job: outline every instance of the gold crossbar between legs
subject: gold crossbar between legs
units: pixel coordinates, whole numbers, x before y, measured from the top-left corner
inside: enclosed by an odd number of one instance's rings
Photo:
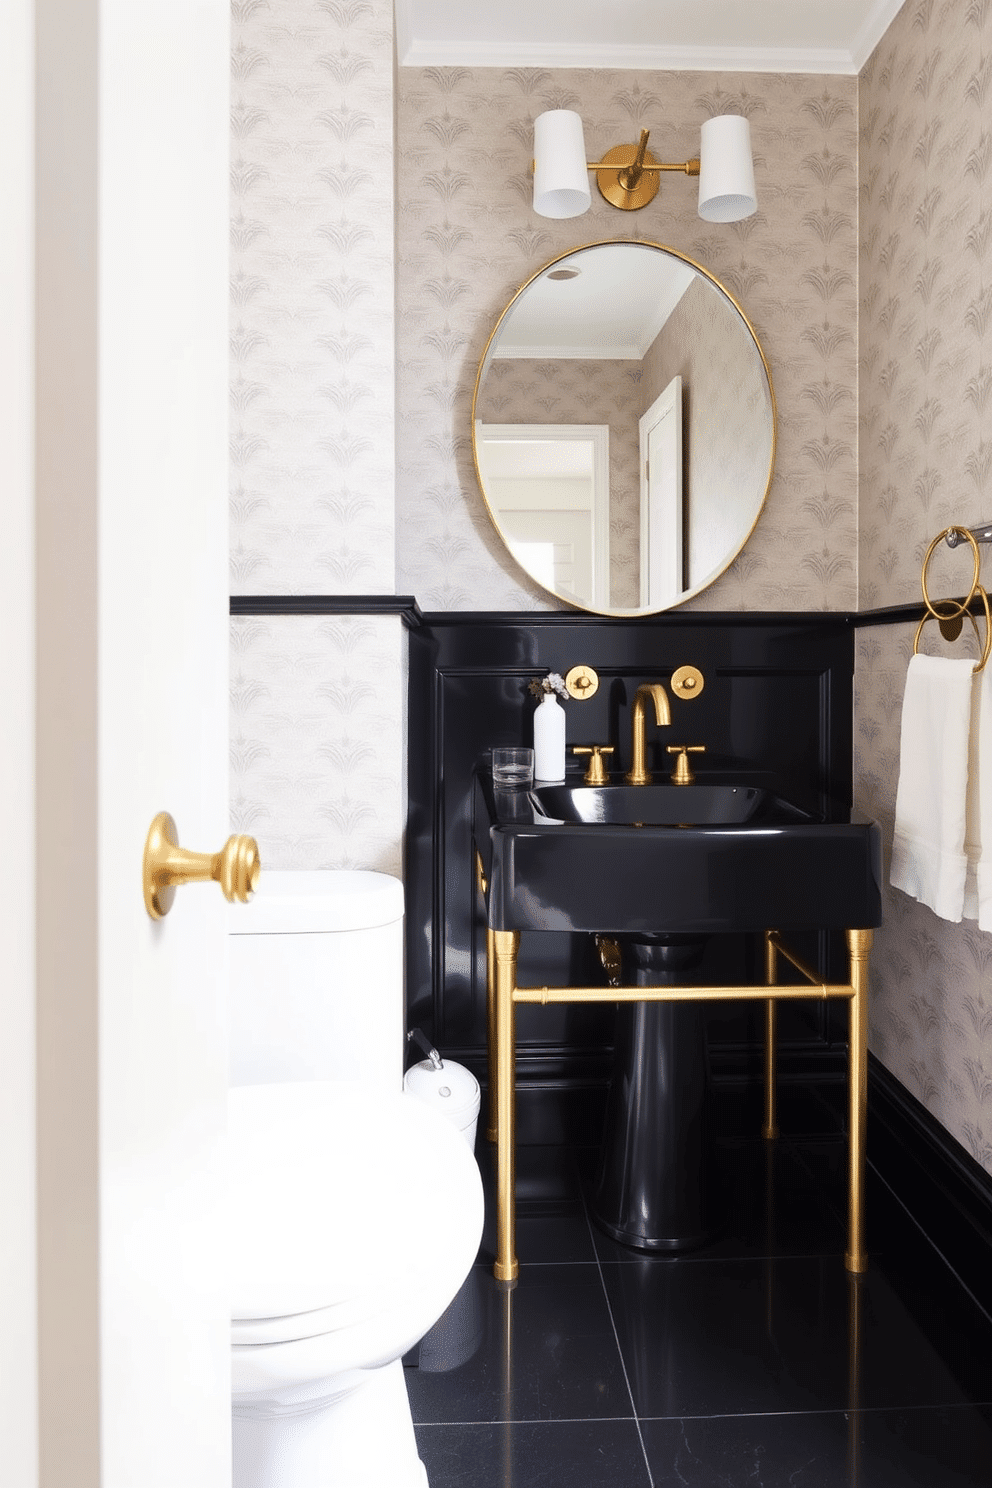
[[[776,1040],[775,1013],[778,1002],[838,998],[850,1002],[848,1134],[849,1138],[849,1179],[847,1271],[860,1274],[867,1266],[864,1244],[864,1184],[867,1087],[867,969],[873,933],[869,930],[847,930],[851,980],[846,984],[820,983],[814,970],[785,945],[776,931],[766,931],[765,983],[759,986],[520,988],[516,983],[519,931],[487,931],[487,1025],[489,1036],[490,1133],[495,1125],[497,1168],[497,1250],[494,1273],[497,1280],[508,1282],[518,1277],[519,1265],[515,1251],[515,1012],[518,1003],[671,1001],[676,1002],[761,1000],[766,1005],[765,1104],[763,1135],[769,1139],[777,1134],[774,1087]],[[775,980],[777,956],[783,957],[808,979],[805,986],[779,986]]]

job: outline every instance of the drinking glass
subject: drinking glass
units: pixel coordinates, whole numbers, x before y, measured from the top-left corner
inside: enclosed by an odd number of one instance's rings
[[[492,750],[492,770],[494,786],[499,789],[529,789],[534,783],[534,752],[532,748],[518,747],[499,747]]]

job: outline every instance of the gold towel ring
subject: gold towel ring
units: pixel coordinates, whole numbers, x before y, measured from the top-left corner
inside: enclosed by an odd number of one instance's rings
[[[918,654],[921,633],[929,617],[937,619],[943,635],[950,640],[956,639],[965,615],[971,620],[980,648],[980,658],[972,670],[976,674],[984,670],[992,648],[992,617],[987,593],[979,581],[980,569],[980,555],[977,542],[969,529],[952,525],[937,535],[929,545],[922,566],[921,583],[926,612],[919,622],[914,639],[913,654]],[[948,599],[932,601],[928,590],[927,575],[929,564],[938,545],[953,532],[971,545],[973,558],[973,580],[967,595],[963,601]],[[981,597],[986,623],[985,639],[983,644],[974,616],[969,608],[976,595]]]

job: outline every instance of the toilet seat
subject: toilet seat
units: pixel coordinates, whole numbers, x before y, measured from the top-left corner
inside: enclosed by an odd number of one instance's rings
[[[230,1199],[234,1241],[231,1274],[232,1345],[247,1348],[285,1344],[362,1327],[364,1323],[409,1309],[438,1273],[466,1272],[475,1258],[481,1224],[481,1184],[475,1160],[457,1129],[416,1099],[346,1082],[295,1082],[233,1088],[229,1093],[231,1178]]]

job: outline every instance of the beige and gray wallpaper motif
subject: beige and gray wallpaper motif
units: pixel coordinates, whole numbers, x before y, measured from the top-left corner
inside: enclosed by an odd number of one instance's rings
[[[370,868],[402,876],[402,824],[405,818],[405,633],[398,618],[280,616],[232,618],[231,670],[231,812],[237,830],[252,833],[259,842],[263,862],[273,868]]]
[[[393,410],[393,8],[383,0],[233,0],[232,69],[231,508],[233,593],[386,593],[394,591]]]
[[[391,0],[233,0],[232,68],[231,505],[232,587],[235,594],[380,594],[394,591],[394,455],[393,37]],[[264,861],[273,868],[361,867],[400,872],[404,817],[404,634],[396,619],[273,616],[232,622],[231,798],[234,826],[257,835]]]
[[[919,600],[921,560],[930,541],[945,525],[992,520],[992,441],[987,430],[992,401],[992,275],[988,266],[992,240],[992,136],[989,129],[992,5],[961,0],[909,0],[861,74],[861,270],[860,595],[862,609]],[[886,889],[884,919],[873,956],[871,1045],[877,1056],[992,1173],[992,938],[973,923],[950,924],[895,889]],[[856,772],[858,804],[883,824],[888,869],[899,762],[899,734],[904,684],[915,626],[862,630],[858,641],[856,698]],[[971,575],[970,557],[942,549],[933,562],[934,594],[964,592]],[[930,651],[944,649],[932,624],[923,643]],[[989,557],[984,558],[985,582],[992,582]]]
[[[437,609],[546,608],[551,602],[528,582],[503,551],[477,494],[470,443],[471,396],[479,357],[498,314],[517,287],[547,260],[582,243],[621,236],[666,242],[712,270],[742,302],[765,344],[786,418],[782,423],[777,473],[764,519],[729,573],[690,605],[694,608],[845,608],[856,602],[857,83],[855,78],[523,68],[451,68],[400,69],[398,88],[398,310],[397,536],[398,588]],[[714,112],[741,111],[751,119],[760,209],[755,217],[727,227],[702,223],[695,212],[694,183],[674,176],[641,214],[621,214],[597,197],[584,218],[561,222],[537,218],[531,208],[532,122],[539,111],[561,106],[578,108],[585,120],[587,148],[595,154],[652,128],[652,147],[663,160],[682,160],[697,152],[699,122]]]

